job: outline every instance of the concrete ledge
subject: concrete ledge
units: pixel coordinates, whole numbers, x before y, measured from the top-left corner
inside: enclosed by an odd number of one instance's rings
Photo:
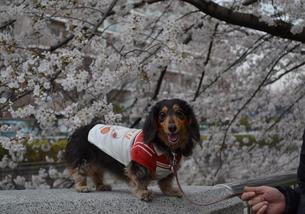
[[[189,213],[196,214],[194,213],[233,214],[242,214],[244,208],[243,204],[239,198],[235,198],[205,207],[201,207],[194,205],[183,199],[168,197],[163,195],[157,187],[150,187],[154,194],[154,198],[152,202],[148,203],[139,200],[132,195],[129,187],[125,186],[114,186],[111,192],[76,193],[74,189],[58,189],[36,190],[24,190],[0,191],[0,213],[11,214],[21,213],[25,214],[48,213],[56,214],[61,213],[71,213],[75,214],[80,213],[109,213],[113,214],[132,213],[154,214],[169,213],[182,214]],[[220,187],[186,186],[182,189],[194,200],[201,203],[213,201],[231,193],[227,188]]]

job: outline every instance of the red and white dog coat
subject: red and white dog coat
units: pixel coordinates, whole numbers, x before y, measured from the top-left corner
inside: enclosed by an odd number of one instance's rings
[[[132,129],[124,127],[118,126],[112,125],[114,126],[99,124],[93,127],[89,132],[88,137],[88,141],[96,146],[104,152],[126,166],[130,163],[131,160],[136,162],[141,165],[156,173],[156,179],[164,178],[171,173],[171,166],[170,162],[166,156],[160,151],[151,144],[144,144],[143,139],[144,138],[142,129]],[[180,159],[178,157],[178,162]]]

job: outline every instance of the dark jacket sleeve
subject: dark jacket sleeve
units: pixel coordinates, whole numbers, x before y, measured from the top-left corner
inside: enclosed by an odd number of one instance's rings
[[[304,129],[303,137],[303,141],[301,151],[299,165],[297,173],[298,180],[298,184],[300,188],[301,193],[304,194],[305,192],[305,131]]]
[[[298,183],[298,188],[294,189],[293,189],[289,187],[277,187],[285,196],[286,203],[285,214],[301,213],[305,213],[304,201],[305,193],[305,131],[304,129],[303,137],[303,141],[301,150],[300,159],[299,165],[297,173]]]
[[[305,197],[305,131],[304,129],[303,137],[303,141],[301,150],[300,159],[299,165],[297,173],[298,183],[298,188],[294,189],[293,189],[289,187],[277,187],[281,193],[282,192],[284,194],[286,202],[285,214],[301,213],[305,213],[305,205],[304,207]]]
[[[292,214],[297,213],[298,208],[299,204],[300,198],[301,193],[300,193],[299,189],[293,189],[289,187],[277,187],[277,188],[280,192],[284,194],[285,198],[286,206],[285,205],[285,210],[284,214]]]

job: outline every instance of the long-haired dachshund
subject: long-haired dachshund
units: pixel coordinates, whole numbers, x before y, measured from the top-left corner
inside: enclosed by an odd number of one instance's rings
[[[91,177],[96,186],[96,191],[110,191],[112,186],[104,184],[103,175],[106,170],[119,177],[127,179],[134,188],[134,194],[140,199],[146,201],[152,200],[152,194],[147,188],[151,180],[158,180],[158,184],[162,192],[167,195],[172,196],[181,197],[182,193],[179,190],[172,187],[172,181],[174,176],[171,170],[171,166],[173,159],[173,153],[175,153],[179,164],[182,157],[190,156],[196,143],[200,143],[200,136],[198,124],[192,109],[185,101],[178,99],[170,99],[160,101],[153,106],[145,121],[143,129],[131,129],[119,126],[96,124],[87,125],[78,129],[70,136],[69,141],[66,147],[65,156],[67,167],[75,182],[75,187],[78,192],[90,192],[85,179],[87,176]]]

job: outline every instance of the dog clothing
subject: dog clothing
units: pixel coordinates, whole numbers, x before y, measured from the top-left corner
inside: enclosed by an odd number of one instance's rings
[[[114,126],[99,124],[93,127],[89,132],[88,137],[88,141],[96,146],[104,152],[126,166],[130,163],[131,160],[136,162],[141,165],[156,173],[156,178],[159,179],[165,177],[171,173],[171,166],[170,162],[166,156],[160,151],[151,144],[144,144],[144,137],[142,129],[132,129],[124,127],[118,126],[112,125]],[[178,161],[181,160],[179,156]]]

